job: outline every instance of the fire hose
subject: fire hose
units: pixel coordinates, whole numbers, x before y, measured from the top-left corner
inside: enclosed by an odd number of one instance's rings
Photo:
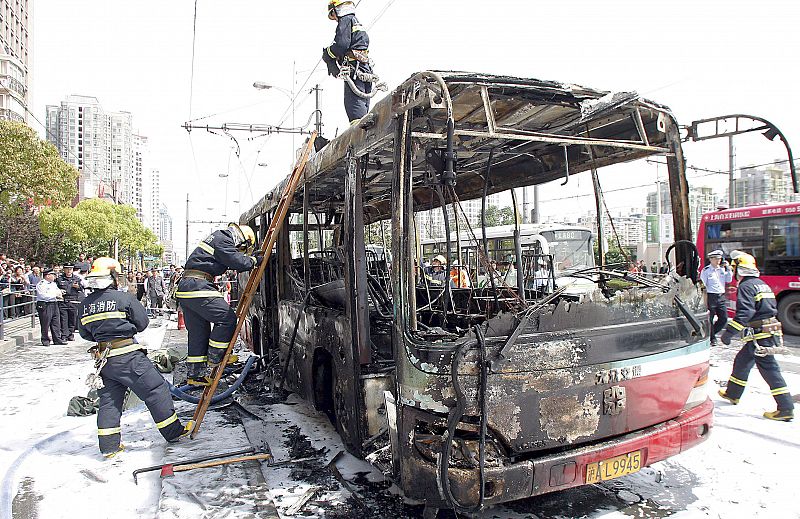
[[[254,355],[248,358],[243,368],[241,373],[236,380],[227,390],[220,394],[213,397],[211,403],[214,404],[232,395],[239,387],[243,382],[252,366],[258,356]],[[176,387],[168,383],[171,394],[180,399],[195,404],[199,403],[200,399],[192,395],[185,393],[193,386],[187,385]]]
[[[370,99],[377,95],[380,91],[387,92],[388,88],[385,82],[380,81],[379,76],[360,71],[357,64],[355,70],[348,64],[340,65],[340,70],[338,78],[343,79],[347,84],[353,93],[362,98],[366,99]],[[362,91],[355,84],[352,77],[354,75],[358,79],[367,83],[372,83],[376,86],[368,93]]]

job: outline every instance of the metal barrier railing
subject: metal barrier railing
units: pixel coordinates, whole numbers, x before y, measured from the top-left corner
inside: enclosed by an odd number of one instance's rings
[[[29,327],[35,330],[38,315],[35,308],[36,300],[35,290],[29,289],[21,291],[13,291],[9,293],[2,294],[0,298],[0,340],[4,340],[7,333],[20,330]]]

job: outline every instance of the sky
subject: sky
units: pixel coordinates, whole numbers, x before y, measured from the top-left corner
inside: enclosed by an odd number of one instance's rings
[[[313,85],[320,84],[324,134],[329,137],[348,127],[342,103],[343,82],[327,76],[319,62],[322,48],[332,41],[335,24],[326,18],[326,0],[261,1],[251,0],[140,0],[133,2],[90,0],[34,0],[32,111],[44,123],[46,104],[57,104],[69,94],[95,95],[107,111],[131,111],[135,128],[150,139],[150,167],[161,170],[162,198],[173,219],[175,249],[183,256],[187,194],[190,220],[233,220],[288,174],[300,136],[235,133],[236,143],[225,136],[181,127],[187,121],[214,125],[230,122],[304,126],[314,112]],[[611,91],[635,91],[672,109],[681,125],[697,119],[737,113],[762,116],[778,126],[792,144],[800,135],[796,96],[799,73],[793,57],[800,49],[800,3],[790,0],[667,0],[562,0],[550,2],[527,0],[361,0],[356,15],[368,30],[377,71],[392,89],[416,71],[427,69],[479,71],[561,81]],[[609,193],[606,201],[612,213],[644,207],[647,192],[655,189],[656,176],[666,177],[666,167],[641,162],[600,170],[604,190],[636,185],[646,187]],[[591,178],[582,174],[564,188],[554,182],[541,188],[541,215],[573,218],[593,207],[591,188]],[[735,138],[737,167],[787,158],[782,145],[754,134]],[[684,144],[688,165],[728,171],[727,139]],[[690,173],[690,185],[708,185],[723,193],[727,176]],[[213,226],[192,223],[189,234],[190,246],[206,235]],[[271,84],[279,89],[255,90],[254,80]],[[293,120],[290,98],[297,91]],[[564,196],[577,197],[565,205]],[[197,12],[193,46],[195,4]]]

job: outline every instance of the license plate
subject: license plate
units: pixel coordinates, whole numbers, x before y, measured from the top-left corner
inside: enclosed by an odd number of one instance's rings
[[[637,451],[611,458],[595,463],[588,464],[586,468],[586,483],[590,484],[617,478],[637,472],[642,468],[641,457],[641,451]]]

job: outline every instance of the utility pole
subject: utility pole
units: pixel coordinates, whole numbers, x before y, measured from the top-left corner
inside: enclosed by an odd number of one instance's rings
[[[539,200],[539,186],[538,184],[533,187],[533,204],[534,206],[532,214],[532,223],[536,224],[540,223]]]
[[[735,152],[733,142],[733,137],[732,135],[728,137],[729,151],[729,196],[728,203],[730,208],[735,208],[735,185],[734,176],[735,156]]]
[[[184,265],[189,255],[188,249],[189,243],[189,195],[187,192],[186,201],[186,221],[185,248],[185,252]]]
[[[662,261],[663,256],[662,233],[662,214],[661,191],[661,183],[657,173],[657,177],[656,181],[657,187],[656,195],[657,213],[657,231],[658,251],[658,255],[659,261]]]
[[[308,93],[315,92],[315,113],[316,121],[315,125],[316,127],[317,135],[322,135],[322,120],[320,108],[320,93],[322,90],[318,84]]]

